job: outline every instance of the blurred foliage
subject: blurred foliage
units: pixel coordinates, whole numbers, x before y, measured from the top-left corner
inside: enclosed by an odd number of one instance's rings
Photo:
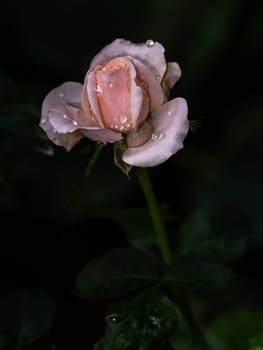
[[[255,336],[250,339],[249,341],[250,347],[249,345],[249,350],[259,350],[263,349],[263,336],[262,329],[261,329],[258,335]]]
[[[53,301],[43,290],[20,288],[4,293],[0,296],[0,349],[3,350],[8,349],[8,346],[23,347],[31,344],[46,335],[52,325],[55,314],[55,306]]]
[[[212,350],[231,350],[235,349],[244,350],[261,350],[255,346],[261,346],[260,341],[260,333],[257,337],[252,335],[258,332],[262,324],[262,311],[256,310],[252,308],[244,306],[239,306],[241,307],[231,309],[217,313],[209,322],[204,330],[206,335],[207,342]],[[180,321],[180,327],[177,334],[170,339],[171,344],[177,349],[190,350],[195,349],[195,343],[193,337],[192,337],[186,324]]]
[[[255,310],[243,307],[238,309],[231,310],[221,315],[219,314],[213,321],[209,327],[207,332],[207,336],[208,340],[211,345],[212,349],[217,350],[229,350],[234,349],[247,350],[249,346],[249,341],[248,339],[262,327],[262,318],[263,316],[262,311]]]
[[[155,262],[146,255],[139,251],[130,248],[122,247],[123,248],[114,249],[98,257],[90,263],[78,274],[76,284],[76,291],[80,296],[90,298],[114,298],[122,296],[158,282],[158,269]]]
[[[177,239],[175,242],[175,255],[178,258],[196,257],[197,258],[208,258],[217,261],[231,261],[239,259],[244,254],[250,231],[250,227],[248,217],[238,208],[227,206],[218,206],[216,207],[205,207],[199,208],[191,213],[185,220],[179,229],[177,235]]]
[[[51,143],[38,126],[43,98],[51,89],[65,81],[82,81],[92,58],[103,46],[119,36],[138,43],[150,38],[161,42],[165,46],[167,59],[178,61],[184,74],[172,92],[172,96],[184,96],[189,103],[189,119],[199,127],[187,136],[184,149],[164,164],[150,171],[154,186],[174,247],[174,256],[180,258],[171,269],[176,275],[190,271],[190,279],[201,280],[210,285],[210,276],[219,277],[226,260],[238,277],[239,283],[232,291],[221,292],[221,298],[204,296],[201,313],[214,316],[203,320],[212,349],[256,349],[261,346],[260,339],[263,285],[260,273],[263,244],[262,225],[262,197],[263,193],[262,170],[262,121],[263,3],[247,0],[184,1],[174,0],[153,1],[135,0],[128,4],[122,1],[46,0],[37,2],[15,0],[1,4],[0,36],[1,42],[0,73],[0,204],[1,220],[0,253],[1,293],[23,287],[47,291],[58,307],[52,329],[46,334],[33,329],[30,340],[39,340],[28,348],[35,350],[91,349],[103,331],[103,316],[109,303],[91,301],[72,295],[77,274],[113,248],[130,245],[152,256],[156,253],[150,220],[133,169],[129,173],[129,179],[114,165],[114,150],[112,145],[102,148],[99,158],[88,177],[85,175],[96,146],[85,139],[69,153]],[[188,350],[191,337],[183,332],[180,345],[178,335],[175,349]],[[0,349],[9,345],[9,336],[0,328]],[[212,269],[198,274],[197,267],[201,265]],[[210,265],[202,265],[202,260],[210,259]],[[108,344],[102,344],[98,349],[109,349]],[[200,306],[194,297],[193,309]],[[228,310],[239,307],[234,315]],[[244,309],[244,304],[258,310]],[[28,318],[32,314],[28,305]],[[188,271],[185,266],[192,263]]]

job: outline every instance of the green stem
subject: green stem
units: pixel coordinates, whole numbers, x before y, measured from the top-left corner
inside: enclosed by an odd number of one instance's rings
[[[90,159],[89,160],[88,164],[85,170],[85,177],[88,177],[90,175],[91,171],[94,167],[98,159],[98,157],[104,145],[97,143],[95,147],[95,149]]]
[[[181,294],[180,302],[179,306],[181,309],[182,314],[186,321],[195,340],[198,347],[203,350],[211,350],[209,345],[206,340],[205,335],[204,337],[203,331],[191,309],[189,304],[188,297],[185,292],[183,296],[183,298]]]
[[[158,244],[165,264],[170,266],[172,259],[171,252],[165,227],[163,222],[161,216],[159,208],[153,189],[147,170],[148,169],[142,168],[138,168],[138,173],[137,171],[139,181],[141,186],[146,200],[153,224],[156,232]]]

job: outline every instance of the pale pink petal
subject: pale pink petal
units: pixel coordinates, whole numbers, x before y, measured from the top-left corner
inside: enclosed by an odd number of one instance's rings
[[[46,118],[49,111],[49,110],[55,106],[60,105],[65,105],[69,103],[76,104],[80,104],[81,100],[82,84],[75,82],[67,82],[62,84],[56,88],[50,91],[46,97],[45,98],[42,105],[42,117]]]
[[[51,140],[56,144],[64,147],[69,150],[84,136],[76,130],[77,126],[73,124],[79,123],[75,119],[77,115],[78,108],[75,108],[74,114],[71,109],[67,109],[67,104],[70,103],[76,105],[80,105],[80,100],[82,85],[75,82],[66,82],[58,87],[49,92],[49,93],[45,98],[43,102],[41,115],[40,126]]]
[[[90,109],[91,117],[95,118],[100,127],[103,128],[104,124],[102,118],[101,113],[98,102],[97,95],[100,91],[100,87],[96,85],[95,72],[93,71],[89,71],[85,77],[85,81],[82,96],[82,104],[83,102],[85,109],[89,103]]]
[[[110,130],[103,128],[91,128],[87,129],[81,129],[81,131],[85,136],[94,141],[100,142],[102,143],[106,143],[110,142],[111,143],[119,141],[122,139],[122,135],[120,133]]]
[[[61,106],[56,106],[48,112],[49,119],[48,126],[49,130],[47,130],[47,125],[40,124],[41,128],[45,127],[46,132],[49,137],[55,144],[63,146],[67,148],[64,144],[65,142],[74,145],[79,141],[76,140],[85,136],[94,141],[103,142],[103,143],[110,142],[120,141],[122,137],[120,133],[115,132],[102,128],[102,129],[96,126],[81,126],[76,120],[80,120],[80,124],[81,124],[82,117],[77,118],[76,115],[79,115],[81,111],[71,106],[69,108]],[[67,138],[71,139],[68,142]],[[69,109],[70,110],[72,114],[69,113]]]
[[[179,80],[182,74],[182,72],[180,66],[175,62],[171,62],[167,63],[167,70],[164,76],[162,84],[165,94],[168,98],[170,91],[178,80]]]
[[[70,133],[81,127],[97,126],[81,109],[80,100],[82,88],[81,84],[72,82],[68,82],[63,84],[49,92],[49,93],[44,100],[42,106],[41,126],[45,131],[45,121],[48,120],[53,127],[56,132],[66,134],[64,133],[70,132]]]
[[[130,68],[131,76],[130,74],[131,84],[130,102],[131,108],[132,127],[135,128],[146,119],[149,110],[149,106],[147,102],[147,98],[146,91],[144,91],[142,87],[136,84],[136,81],[137,73],[132,63],[130,63]],[[147,103],[147,105],[144,104]]]
[[[102,142],[113,142],[118,141],[122,138],[121,135],[112,132],[104,131],[100,131],[97,123],[82,110],[80,102],[81,98],[82,84],[72,82],[68,82],[61,85],[49,93],[44,100],[42,106],[42,114],[40,123],[40,127],[44,130],[49,138],[56,144],[64,147],[69,151],[84,135],[90,139]]]
[[[49,121],[49,120],[42,119],[42,124],[40,124],[40,126],[45,132],[49,139],[54,143],[59,146],[63,146],[67,151],[70,151],[81,139],[84,135],[79,132],[78,130],[74,132],[65,134],[57,133],[54,129],[54,128]],[[44,120],[44,125],[43,123]]]
[[[142,92],[140,88],[138,90],[136,83],[135,84],[136,72],[134,66],[127,58],[119,57],[110,61],[104,66],[98,66],[95,70],[96,84],[98,88],[97,96],[98,104],[99,105],[104,126],[109,129],[115,130],[123,133],[127,132],[133,125],[136,125],[142,102]]]
[[[82,96],[82,102],[86,109],[90,108],[93,114],[98,121],[100,126],[123,133],[126,133],[132,127],[136,128],[138,124],[144,121],[148,114],[148,97],[146,91],[143,90],[141,86],[137,85],[137,73],[133,64],[127,57],[119,57],[109,61],[105,66],[96,66],[95,70],[91,71],[87,74]]]
[[[111,59],[115,57],[125,56],[129,56],[133,57],[137,59],[149,67],[155,75],[159,75],[161,81],[166,70],[166,63],[164,55],[164,48],[160,43],[149,40],[145,43],[136,44],[126,40],[122,39],[116,39],[111,43],[103,48],[94,58],[91,63],[90,68],[91,69],[95,68],[98,65],[104,65]]]
[[[75,116],[78,113],[72,113],[67,110],[66,106],[60,105],[55,105],[54,107],[50,109],[47,115],[50,123],[56,133],[66,134],[67,133],[71,133],[75,131],[79,128]]]
[[[136,68],[138,75],[139,79],[145,84],[146,84],[147,92],[149,96],[150,100],[150,109],[152,112],[158,110],[163,103],[164,99],[164,94],[162,88],[160,84],[159,76],[153,75],[147,65],[144,64],[132,57],[130,57],[131,62],[132,61]]]
[[[161,107],[159,111],[155,112],[152,116],[153,133],[149,140],[146,143],[139,147],[128,147],[123,156],[123,161],[130,165],[140,167],[149,167],[156,166],[164,162],[183,147],[183,141],[189,129],[189,122],[187,118],[188,109],[186,101],[182,98],[177,98],[168,102]]]

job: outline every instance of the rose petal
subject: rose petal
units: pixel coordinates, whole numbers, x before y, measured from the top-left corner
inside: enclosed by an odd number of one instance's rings
[[[122,139],[122,135],[120,133],[110,130],[102,128],[90,128],[88,129],[83,129],[81,130],[84,135],[90,139],[97,142],[106,143],[110,142],[111,143],[119,141]]]
[[[147,88],[150,100],[150,108],[152,112],[158,110],[163,103],[164,99],[164,94],[159,79],[157,79],[156,75],[151,74],[151,72],[149,68],[144,64],[137,60],[132,57],[130,57],[130,59],[133,63],[135,66],[138,73],[139,78],[145,83],[147,84]]]
[[[54,131],[54,128],[49,121],[48,119],[44,124],[40,124],[40,126],[45,132],[49,139],[54,143],[59,146],[63,146],[67,151],[69,151],[83,138],[83,134],[81,134],[78,130],[72,133],[61,134]]]
[[[97,98],[104,126],[109,129],[115,129],[120,132],[126,132],[133,126],[137,125],[138,116],[141,110],[143,95],[141,88],[137,86],[135,81],[136,77],[136,72],[133,64],[125,57],[119,57],[110,61],[104,66],[95,69],[96,83],[99,88],[97,94]]]
[[[74,117],[76,113],[73,114],[67,110],[66,106],[62,106],[58,105],[59,106],[55,106],[49,110],[48,114],[48,118],[51,125],[56,132],[57,133],[65,134],[67,133],[71,133],[75,131],[79,128],[78,126],[78,122],[76,121]]]
[[[70,103],[80,105],[80,100],[82,85],[75,82],[66,82],[49,92],[49,93],[45,98],[42,105],[42,111],[41,115],[40,126],[51,140],[56,144],[64,147],[69,151],[83,136],[80,132],[76,131],[77,126],[73,124],[78,124],[77,115],[78,108],[75,108],[75,113],[69,108],[67,108],[67,104]]]
[[[150,167],[158,165],[164,162],[183,147],[183,141],[189,129],[189,122],[187,118],[187,114],[188,110],[186,101],[182,98],[177,98],[170,101],[161,107],[161,109],[152,115],[152,122],[154,131],[151,138],[143,145],[139,147],[129,147],[124,153],[122,158],[124,162],[130,165],[140,167]]]
[[[43,102],[42,107],[41,126],[45,131],[45,121],[49,120],[56,132],[65,134],[65,133],[74,131],[80,127],[99,126],[95,123],[81,110],[80,97],[82,89],[82,85],[78,83],[71,82],[67,82],[52,90],[46,97]]]
[[[60,105],[65,105],[69,103],[76,104],[80,104],[81,100],[82,84],[75,82],[67,82],[62,84],[56,88],[50,91],[46,97],[45,98],[42,105],[42,117],[46,118],[49,111],[49,110],[55,106]]]
[[[70,108],[65,107],[61,106],[56,106],[48,112],[50,129],[49,132],[52,138],[52,140],[55,144],[64,146],[65,145],[60,143],[64,142],[68,142],[66,136],[76,139],[74,135],[77,131],[80,138],[84,136],[83,135],[94,141],[104,142],[102,143],[120,141],[122,138],[121,134],[102,128],[91,126],[86,127],[82,127],[75,121],[79,118],[71,116],[70,118],[69,110],[71,110],[71,113],[79,114],[81,111],[73,107],[69,106]],[[54,134],[54,129],[56,131]]]
[[[100,127],[103,128],[104,126],[99,106],[97,97],[97,93],[99,93],[100,86],[96,86],[96,82],[94,70],[90,72],[88,72],[85,78],[84,86],[82,96],[82,101],[83,105],[86,110],[86,113],[91,113],[91,114],[96,120]]]
[[[133,57],[137,59],[149,67],[155,74],[155,75],[159,75],[161,81],[166,70],[166,63],[164,55],[164,48],[160,43],[151,41],[151,45],[148,40],[148,46],[146,43],[136,44],[130,42],[123,39],[116,39],[111,43],[103,48],[94,58],[91,63],[90,70],[101,64],[103,65],[107,63],[111,59],[115,57],[124,56],[129,56]]]
[[[178,80],[179,80],[182,74],[182,72],[180,66],[175,62],[169,62],[167,65],[167,70],[164,76],[162,84],[165,94],[168,98],[170,91]]]

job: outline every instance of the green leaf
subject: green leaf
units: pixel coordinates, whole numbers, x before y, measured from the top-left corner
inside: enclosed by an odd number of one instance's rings
[[[132,166],[129,165],[122,160],[122,156],[127,147],[126,141],[121,141],[119,142],[115,142],[114,145],[114,161],[116,166],[117,166],[128,176],[130,169],[131,171]]]
[[[195,257],[208,258],[221,261],[231,261],[240,257],[245,250],[249,228],[247,217],[239,209],[228,206],[221,206],[223,207],[209,208],[201,208],[190,214],[181,227],[178,233],[178,239],[175,255],[182,257]]]
[[[156,290],[149,290],[133,298],[111,305],[106,314],[106,336],[113,350],[123,350],[127,349],[132,350],[147,350],[150,344],[155,343],[155,344],[169,337],[177,328],[177,318],[178,320],[177,308],[167,297]]]
[[[171,286],[187,286],[192,287],[199,290],[212,290],[223,289],[229,287],[234,281],[234,275],[231,269],[223,264],[219,263],[215,263],[207,261],[182,261],[180,262],[175,262],[167,271],[164,277],[164,282]]]
[[[0,333],[7,337],[10,343],[15,344],[19,344],[22,346],[26,346],[31,344],[45,335],[50,328],[55,314],[55,306],[53,301],[43,290],[35,289],[20,288],[0,295]]]
[[[249,341],[249,339],[262,328],[263,322],[263,312],[252,308],[244,307],[240,307],[220,314],[211,322],[207,330],[207,339],[210,345],[213,350],[231,350],[235,349],[242,350],[261,350],[261,347],[256,347],[256,343],[253,342],[257,340],[256,339]],[[250,348],[248,347],[250,342]]]
[[[77,294],[83,297],[99,299],[100,298],[111,298],[118,297],[139,289],[143,287],[155,284],[158,280],[158,270],[154,262],[146,255],[135,249],[124,247],[114,249],[100,256],[84,267],[82,271],[78,274],[76,282],[76,288]]]

